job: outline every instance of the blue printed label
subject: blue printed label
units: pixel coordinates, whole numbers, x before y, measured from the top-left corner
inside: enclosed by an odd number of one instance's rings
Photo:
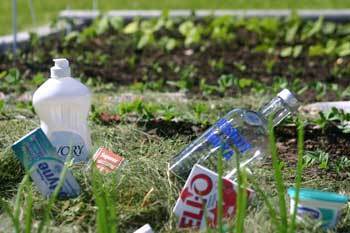
[[[53,192],[59,183],[60,176],[64,166],[63,161],[57,155],[55,149],[41,129],[39,128],[34,130],[13,144],[12,148],[16,155],[22,163],[26,170],[30,170],[32,179],[42,194],[47,197]],[[63,184],[58,195],[61,198],[70,197],[74,197],[78,195],[80,191],[79,185],[70,171],[67,171]]]
[[[297,212],[299,216],[307,216],[312,219],[320,219],[321,217],[321,213],[318,209],[307,207],[301,206],[303,207],[298,207]]]
[[[70,155],[74,158],[74,162],[88,161],[88,151],[85,144],[83,139],[77,134],[71,132],[63,131],[56,131],[58,132],[53,132],[50,137],[51,141],[56,148],[57,152],[57,153],[61,158],[65,159]]]
[[[58,185],[60,180],[60,176],[63,169],[64,165],[61,161],[53,159],[47,159],[39,161],[33,165],[33,172],[30,174],[33,180],[42,194],[48,198],[54,191]],[[75,197],[79,195],[80,189],[79,185],[75,179],[70,171],[67,171],[63,184],[59,192],[58,196],[61,198]]]
[[[230,144],[234,145],[236,148],[240,153],[244,153],[251,148],[251,146],[245,139],[238,131],[238,130],[231,125],[226,119],[222,118],[215,125],[216,127],[213,127],[209,133],[207,139],[212,145],[215,148],[222,146],[223,151],[223,155],[226,160],[228,160],[234,155],[234,151],[230,146]],[[223,141],[221,137],[220,138],[219,133],[221,133],[227,136],[227,140]],[[217,127],[220,132],[214,132]]]

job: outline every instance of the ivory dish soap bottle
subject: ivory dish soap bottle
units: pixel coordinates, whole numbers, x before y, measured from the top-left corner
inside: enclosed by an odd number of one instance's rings
[[[33,96],[33,106],[41,121],[41,128],[54,146],[59,157],[66,159],[69,154],[76,162],[88,161],[88,153],[91,142],[87,119],[91,104],[91,94],[88,88],[76,79],[72,79],[68,60],[63,58],[53,60],[55,64],[51,69],[50,78],[37,89]]]

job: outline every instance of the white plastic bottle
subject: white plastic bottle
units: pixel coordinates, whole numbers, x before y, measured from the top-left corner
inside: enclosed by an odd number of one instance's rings
[[[34,94],[33,99],[33,106],[41,121],[41,128],[56,148],[57,154],[64,159],[69,155],[73,156],[75,162],[88,161],[88,153],[91,142],[87,119],[91,104],[91,93],[87,87],[77,80],[71,77],[69,63],[67,59],[62,58],[60,59],[54,59],[55,66],[51,67],[51,76],[46,82],[42,84]]]

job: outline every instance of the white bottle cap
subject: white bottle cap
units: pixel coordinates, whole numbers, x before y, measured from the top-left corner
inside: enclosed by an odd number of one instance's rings
[[[135,233],[154,233],[150,225],[148,224],[145,225],[134,232]]]
[[[284,100],[285,103],[293,110],[297,109],[299,106],[298,100],[296,98],[288,89],[284,89],[280,92],[279,92],[277,96]]]
[[[55,63],[55,65],[50,69],[51,73],[50,77],[53,78],[58,78],[71,77],[71,73],[68,60],[64,58],[60,58],[56,59],[53,59],[53,60]]]

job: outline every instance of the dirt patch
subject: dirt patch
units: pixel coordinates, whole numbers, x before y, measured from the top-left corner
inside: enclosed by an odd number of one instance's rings
[[[305,168],[304,173],[309,177],[324,176],[331,177],[337,180],[344,180],[350,178],[350,174],[348,169],[342,169],[336,172],[333,166],[343,157],[350,159],[350,135],[342,133],[339,129],[334,126],[330,126],[325,129],[320,129],[313,125],[306,125],[304,132],[304,151],[314,151],[321,150],[329,154],[328,163],[328,167],[321,169],[320,168],[318,163],[312,166]],[[282,127],[284,126],[276,128],[279,155],[282,160],[286,162],[287,166],[296,166],[297,158],[297,136],[296,127]]]
[[[160,81],[168,91],[177,91],[178,87],[169,85],[169,81],[175,81],[190,78],[190,88],[192,92],[198,92],[201,79],[205,79],[207,84],[217,85],[219,77],[223,74],[231,74],[235,77],[252,79],[268,86],[274,84],[277,78],[282,77],[286,79],[291,86],[297,77],[302,81],[300,89],[304,83],[312,83],[317,81],[325,83],[334,83],[347,87],[350,83],[350,79],[340,78],[335,74],[335,69],[346,71],[350,65],[350,57],[339,58],[332,56],[324,56],[310,57],[307,52],[308,46],[319,41],[312,41],[302,42],[306,45],[299,57],[283,57],[263,52],[256,52],[255,48],[263,43],[263,37],[244,28],[240,28],[235,31],[236,38],[231,42],[216,42],[208,38],[202,38],[207,43],[189,48],[181,46],[169,52],[155,46],[148,46],[141,50],[136,48],[133,38],[119,32],[111,31],[81,43],[74,42],[64,43],[62,38],[58,40],[49,39],[24,50],[21,55],[22,59],[14,64],[6,55],[0,55],[0,71],[9,69],[15,66],[20,70],[24,77],[30,79],[38,72],[43,72],[48,76],[48,71],[52,64],[51,57],[63,55],[72,61],[72,68],[74,75],[84,78],[99,78],[104,81],[117,83],[122,86],[137,82],[148,83],[152,81]],[[303,101],[307,102],[317,100],[317,94],[314,89],[303,93]],[[275,46],[276,54],[288,45],[280,37]],[[327,95],[323,95],[322,100],[335,100],[339,98],[334,92],[328,91]],[[230,95],[236,93],[238,88],[234,87],[227,90],[225,94]],[[173,37],[183,40],[177,31]]]

